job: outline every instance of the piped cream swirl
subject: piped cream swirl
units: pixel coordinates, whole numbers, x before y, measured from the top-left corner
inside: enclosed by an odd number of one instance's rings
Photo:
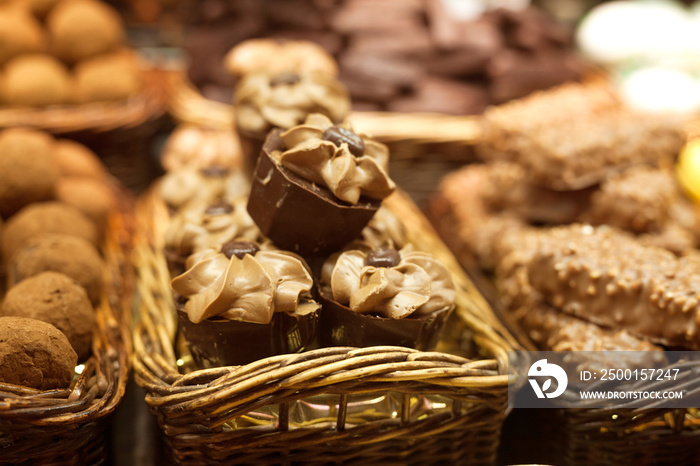
[[[230,260],[225,254],[213,249],[196,254],[197,261],[184,273],[173,279],[171,283],[174,291],[187,298],[185,310],[190,320],[195,324],[209,318],[217,317],[254,323],[266,324],[270,322],[274,312],[291,312],[305,314],[318,310],[319,305],[311,299],[310,291],[313,285],[313,280],[307,266],[300,257],[290,252],[270,249],[258,251],[255,255],[246,254],[239,258],[233,255]]]
[[[286,129],[302,123],[310,113],[319,113],[329,116],[333,121],[342,122],[350,111],[350,100],[348,92],[339,81],[322,73],[298,74],[297,79],[283,82],[267,74],[258,73],[245,76],[236,87],[234,95],[234,114],[238,127],[247,131],[264,134],[274,127]]]
[[[347,125],[334,125],[331,120],[321,114],[312,114],[305,120],[304,124],[291,128],[280,135],[287,149],[283,152],[277,151],[273,154],[279,163],[306,180],[328,188],[337,197],[351,204],[357,204],[361,195],[376,199],[383,199],[393,192],[395,185],[388,175],[389,152],[386,146],[363,135],[355,135]],[[361,155],[354,154],[346,141],[338,144],[324,138],[324,133],[333,128],[342,128],[361,140],[363,151]]]
[[[353,249],[331,257],[324,265],[322,273],[322,280],[326,288],[329,284],[333,299],[359,313],[367,313],[395,319],[405,318],[411,315],[421,316],[453,308],[456,293],[451,274],[445,266],[432,256],[426,253],[414,251],[410,245],[399,251],[400,261],[394,267],[377,267],[365,264],[369,251],[361,249]]]

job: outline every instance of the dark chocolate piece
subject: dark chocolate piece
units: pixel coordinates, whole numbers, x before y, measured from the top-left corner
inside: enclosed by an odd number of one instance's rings
[[[397,266],[401,259],[399,253],[393,248],[387,247],[383,247],[372,250],[368,253],[365,259],[365,265],[376,267],[384,267],[388,268]]]
[[[285,72],[287,73],[282,73],[275,76],[270,79],[270,86],[274,87],[282,85],[293,85],[301,81],[300,77],[297,73]]]
[[[255,168],[266,136],[237,127],[240,145],[243,156],[244,168],[247,175],[252,175],[255,170]]]
[[[222,215],[232,213],[234,209],[233,205],[223,201],[210,205],[205,211],[205,215]]]
[[[356,134],[348,129],[334,125],[323,132],[322,139],[329,141],[338,147],[343,143],[346,143],[350,152],[357,157],[361,157],[364,152],[364,141]]]
[[[380,206],[382,201],[361,197],[357,205],[352,205],[339,200],[327,189],[305,180],[277,163],[272,155],[272,151],[285,149],[278,128],[269,133],[260,156],[253,181],[247,208],[250,215],[260,229],[262,233],[280,247],[297,253],[308,258],[338,250],[351,241],[359,237],[361,232]]]
[[[329,291],[322,289],[319,294],[319,301],[322,306],[320,329],[320,342],[322,346],[344,346],[361,347],[389,345],[413,348],[423,351],[431,351],[436,345],[440,336],[440,332],[450,313],[449,309],[426,316],[410,317],[402,319],[392,319],[357,313],[345,306],[331,299]]]
[[[257,360],[276,355],[301,352],[314,342],[319,320],[318,312],[301,315],[291,313],[275,312],[269,325],[221,319],[208,319],[196,324],[191,322],[184,311],[178,309],[178,316],[181,328],[193,358],[198,367],[204,368],[247,364]]]
[[[259,251],[259,247],[255,243],[247,241],[230,241],[222,245],[221,251],[226,257],[230,259],[235,255],[238,259],[242,259],[247,254],[253,256]]]

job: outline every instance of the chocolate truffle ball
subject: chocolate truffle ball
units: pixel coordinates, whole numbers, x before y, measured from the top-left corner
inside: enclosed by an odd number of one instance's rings
[[[34,236],[47,233],[65,234],[80,237],[97,246],[99,238],[97,227],[92,221],[75,207],[56,201],[37,203],[28,206],[17,213],[7,221],[3,230],[2,241],[3,256],[8,259]]]
[[[51,324],[65,334],[80,360],[87,358],[91,352],[92,337],[96,322],[95,313],[85,290],[78,282],[63,274],[51,271],[47,271],[26,279],[9,289],[2,304],[1,315],[23,317],[37,319]]]
[[[101,56],[85,60],[77,64],[75,68],[76,90],[76,98],[78,102],[85,103],[101,101],[118,101],[125,100],[130,96],[138,93],[141,87],[141,71],[132,55],[121,52]]]
[[[44,390],[66,388],[70,386],[78,359],[66,336],[52,325],[35,319],[16,317],[0,317],[0,382],[24,386]]]
[[[122,43],[124,36],[124,30],[118,13],[110,6],[96,0],[72,0],[62,2],[53,9],[47,18],[47,24],[52,52],[67,63],[73,64],[83,59],[99,55],[114,50]]]
[[[7,217],[30,203],[51,198],[59,175],[57,166],[51,156],[53,139],[48,134],[34,130],[17,128],[0,131],[0,187],[0,214]]]
[[[36,236],[29,240],[26,245],[16,252],[8,264],[8,288],[28,278],[46,271],[55,271],[66,275],[75,280],[84,287],[93,305],[97,305],[100,300],[103,283],[102,271],[103,261],[97,249],[85,239],[69,235],[47,234]]]
[[[38,107],[65,104],[71,101],[72,86],[71,77],[66,67],[60,62],[51,56],[42,54],[29,54],[16,57],[7,62],[5,67],[4,86],[4,101],[11,106],[27,106]]]
[[[86,177],[102,179],[106,174],[106,169],[96,154],[86,146],[77,142],[67,139],[57,139],[52,154],[54,159],[58,166],[59,171],[62,176],[75,177]]]
[[[97,180],[90,178],[62,177],[56,185],[56,199],[70,205],[75,207],[87,216],[100,228],[105,228],[108,216],[115,206],[115,199],[111,190],[103,181]]]
[[[9,59],[22,54],[41,52],[46,48],[46,38],[40,23],[26,10],[15,5],[10,4],[0,6],[0,65],[5,64]]]

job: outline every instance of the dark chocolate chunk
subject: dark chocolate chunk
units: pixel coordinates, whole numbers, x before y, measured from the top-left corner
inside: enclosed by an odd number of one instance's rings
[[[401,259],[399,254],[395,249],[388,247],[382,247],[373,250],[366,255],[365,262],[365,266],[382,267],[388,268],[397,266]]]
[[[235,256],[239,259],[243,259],[246,254],[253,256],[259,251],[259,247],[254,243],[246,241],[230,241],[221,246],[221,252],[229,259]]]
[[[211,166],[201,169],[200,172],[205,176],[211,178],[222,178],[228,175],[228,169],[224,167],[218,166]]]
[[[319,322],[319,312],[312,312],[304,315],[282,312],[274,312],[270,324],[262,324],[214,318],[208,319],[196,324],[192,323],[185,312],[179,308],[178,315],[180,325],[195,363],[201,368],[247,364],[273,355],[302,352],[313,343]]]
[[[231,213],[234,211],[234,207],[230,204],[226,202],[222,201],[211,205],[205,210],[205,215],[222,215]]]
[[[342,143],[346,143],[350,152],[357,157],[361,157],[364,152],[364,142],[357,134],[345,128],[337,126],[333,126],[324,131],[322,138],[333,143],[334,144],[339,147]]]
[[[449,315],[451,310],[440,311],[429,315],[412,316],[401,319],[393,319],[358,313],[332,299],[329,290],[321,289],[319,297],[322,307],[320,322],[320,341],[322,346],[348,346],[361,347],[389,345],[413,348],[423,351],[432,351],[440,337],[441,330]]]
[[[282,85],[293,85],[301,81],[301,79],[299,75],[295,73],[288,72],[284,72],[277,75],[271,78],[269,83],[271,87],[276,87]]]

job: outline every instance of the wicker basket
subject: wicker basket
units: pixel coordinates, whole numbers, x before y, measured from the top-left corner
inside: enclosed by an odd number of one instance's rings
[[[349,119],[357,131],[368,133],[391,148],[390,172],[392,179],[422,207],[436,187],[440,178],[451,171],[476,160],[473,146],[482,134],[478,116],[457,116],[423,113],[407,114],[383,112],[354,112]],[[168,110],[177,123],[187,123],[220,129],[234,129],[234,118],[232,106],[205,98],[189,80],[184,71],[171,71],[167,77]]]
[[[19,126],[27,126],[47,131],[57,137],[73,139],[86,145],[98,154],[109,171],[127,187],[137,192],[142,190],[161,173],[157,159],[152,154],[152,139],[162,125],[166,111],[166,99],[165,72],[154,68],[144,71],[144,88],[142,93],[125,102],[111,103],[104,102],[69,106],[60,106],[38,109],[0,107],[0,128]]]
[[[122,188],[116,188],[119,192],[120,206],[110,215],[106,236],[102,250],[106,262],[104,290],[100,305],[96,308],[97,328],[93,342],[93,354],[84,364],[76,382],[69,389],[42,391],[20,386],[0,383],[0,464],[50,464],[73,465],[101,464],[108,462],[105,432],[111,421],[111,416],[123,398],[131,365],[132,346],[130,329],[134,278],[133,269],[129,261],[133,228],[132,199]]]
[[[148,192],[137,204],[136,262],[139,276],[138,289],[141,299],[141,320],[134,332],[136,382],[147,391],[146,400],[163,431],[169,462],[192,464],[312,464],[354,462],[366,464],[490,464],[494,462],[507,401],[507,352],[518,344],[507,334],[425,219],[404,193],[396,193],[384,203],[411,227],[409,242],[438,256],[453,271],[458,287],[458,303],[449,334],[434,353],[395,347],[372,347],[363,349],[342,347],[316,349],[305,353],[274,356],[243,366],[224,367],[187,372],[188,358],[177,356],[178,331],[162,240],[168,217],[167,208],[154,192]],[[355,412],[357,401],[386,396],[396,401],[394,413],[379,410]],[[295,410],[313,405],[325,408],[326,415],[295,422]],[[416,406],[431,401],[432,409],[415,414]]]

